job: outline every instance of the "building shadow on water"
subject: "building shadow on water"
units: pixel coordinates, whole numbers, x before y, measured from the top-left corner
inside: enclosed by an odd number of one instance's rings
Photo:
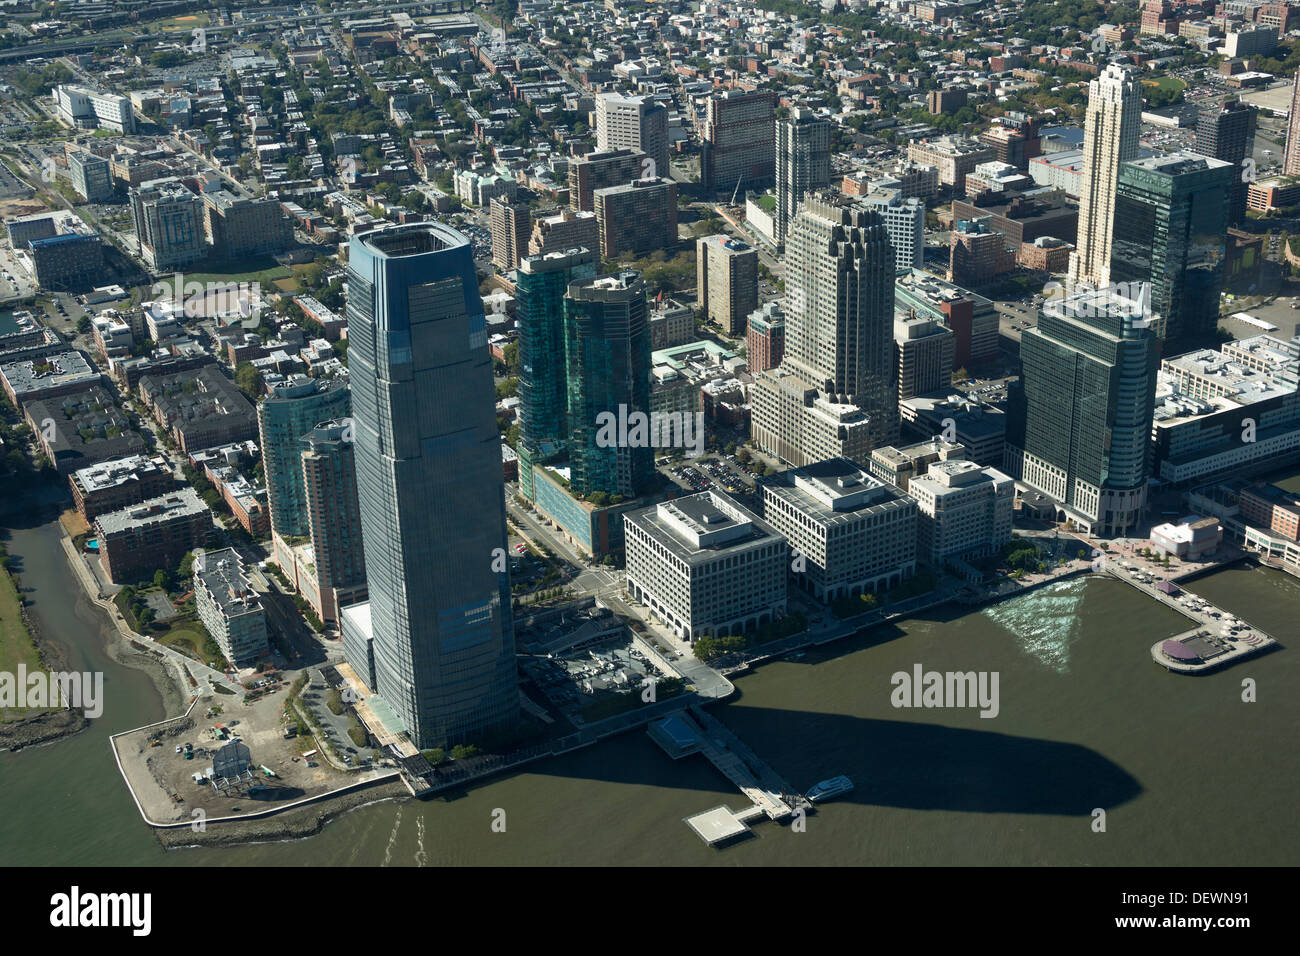
[[[1087,816],[1097,807],[1110,809],[1135,799],[1144,788],[1123,768],[1090,748],[1072,743],[919,722],[865,718],[839,714],[748,707],[738,702],[711,711],[799,793],[821,780],[844,773],[852,779],[856,789],[835,801],[918,810]],[[742,806],[746,800],[706,758],[696,753],[674,761],[640,730],[576,753],[530,765],[525,772],[541,775],[581,778],[633,785],[732,792],[728,805]]]

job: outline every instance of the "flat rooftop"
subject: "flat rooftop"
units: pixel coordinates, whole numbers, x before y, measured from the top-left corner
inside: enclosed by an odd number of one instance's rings
[[[650,533],[659,544],[687,563],[694,564],[714,560],[719,554],[732,548],[747,547],[766,540],[777,541],[782,540],[774,529],[725,494],[713,489],[625,514],[624,520],[633,522]]]
[[[780,497],[822,524],[841,523],[865,514],[878,513],[909,504],[903,492],[873,476],[848,459],[836,458],[789,470],[763,480],[764,493]]]
[[[242,560],[234,549],[229,548],[196,555],[195,574],[211,595],[224,617],[230,618],[261,611],[260,600],[243,571]]]
[[[192,488],[186,487],[101,516],[97,519],[96,524],[104,534],[111,534],[145,527],[156,522],[188,517],[208,512],[208,508]]]

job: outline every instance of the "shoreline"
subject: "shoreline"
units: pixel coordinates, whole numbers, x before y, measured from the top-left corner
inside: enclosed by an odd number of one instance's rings
[[[362,805],[409,797],[409,793],[400,781],[390,779],[363,786],[335,796],[326,796],[317,802],[265,817],[245,820],[211,821],[201,833],[189,827],[161,827],[142,820],[165,850],[194,846],[225,846],[303,838],[320,833],[331,820]],[[148,650],[147,645],[123,632],[124,623],[114,614],[109,601],[100,595],[97,582],[72,545],[72,538],[56,514],[62,547],[70,570],[79,583],[81,593],[101,614],[101,630],[107,655],[115,662],[145,672],[161,699],[164,713],[160,723],[184,718],[190,707],[192,695],[182,683],[183,677],[161,653]],[[44,742],[51,743],[90,727],[90,721],[81,715],[81,727],[49,736]],[[66,650],[53,642],[48,643],[63,660]],[[123,778],[128,793],[133,793],[129,781]],[[109,748],[115,751],[113,736],[108,739]]]
[[[49,745],[83,731],[91,725],[88,717],[72,708],[65,708],[60,710],[45,709],[39,713],[6,721],[0,724],[0,752],[18,752],[29,747]],[[68,648],[45,637],[36,622],[21,590],[18,590],[19,614],[36,650],[42,669],[49,672],[68,671]],[[6,572],[13,579],[12,572]]]

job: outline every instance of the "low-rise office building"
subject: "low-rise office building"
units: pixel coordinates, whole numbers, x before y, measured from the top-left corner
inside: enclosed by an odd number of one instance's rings
[[[992,467],[982,467],[971,461],[952,460],[932,463],[924,475],[911,478],[907,491],[916,501],[919,510],[918,531],[919,552],[923,559],[937,566],[950,559],[993,554],[1010,540],[1015,492],[1014,480]]]
[[[751,631],[785,615],[789,559],[786,541],[772,527],[719,491],[708,491],[625,514],[623,522],[626,543],[627,591],[682,638],[693,641],[702,636],[720,637]]]
[[[887,589],[913,576],[916,568],[917,546],[917,506],[904,492],[869,475],[853,462],[838,458],[786,471],[760,481],[763,518],[790,543],[792,578],[796,585],[823,602]]]
[[[906,446],[887,446],[872,450],[870,470],[872,475],[906,492],[910,479],[925,474],[930,464],[940,461],[967,459],[967,448],[958,442],[949,442],[937,437]]]

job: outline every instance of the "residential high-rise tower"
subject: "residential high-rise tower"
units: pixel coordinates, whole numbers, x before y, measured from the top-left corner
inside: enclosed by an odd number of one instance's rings
[[[1076,250],[1070,258],[1070,279],[1076,283],[1087,283],[1097,289],[1110,282],[1111,240],[1115,196],[1120,165],[1138,157],[1142,104],[1141,87],[1134,71],[1111,62],[1097,78],[1090,81],[1086,118]]]

